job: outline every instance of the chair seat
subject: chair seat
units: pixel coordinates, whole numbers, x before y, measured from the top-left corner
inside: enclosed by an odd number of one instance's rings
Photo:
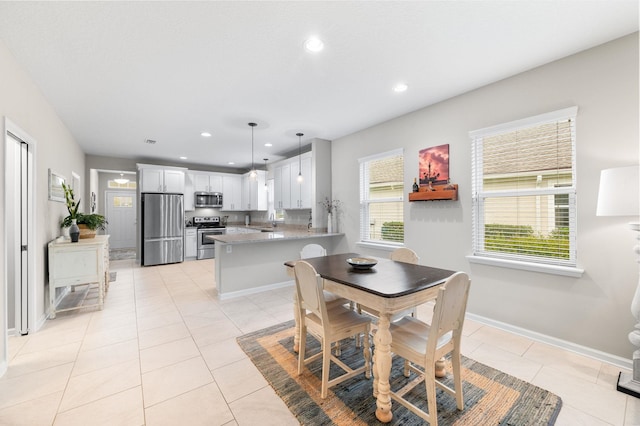
[[[327,307],[327,313],[329,320],[328,326],[333,336],[345,336],[345,337],[353,335],[357,330],[361,330],[364,325],[371,322],[370,318],[359,314],[341,305],[337,306]],[[308,327],[313,328],[312,324],[317,327],[323,327],[320,319],[315,313],[307,313],[306,318]]]
[[[427,324],[417,319],[410,316],[406,316],[395,322],[390,324],[390,331],[393,337],[393,343],[394,347],[403,348],[402,352],[408,351],[414,355],[414,357],[424,358],[426,355],[427,341],[431,327]],[[449,332],[439,338],[436,347],[437,350],[449,343],[453,337],[453,333]]]

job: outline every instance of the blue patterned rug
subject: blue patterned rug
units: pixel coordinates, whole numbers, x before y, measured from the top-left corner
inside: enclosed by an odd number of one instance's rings
[[[364,375],[355,377],[329,389],[328,398],[320,399],[321,359],[309,364],[302,375],[297,376],[297,354],[293,352],[294,322],[290,321],[239,337],[238,343],[302,425],[384,425],[375,418],[375,400],[372,396],[372,380],[365,379]],[[457,410],[455,399],[439,389],[437,390],[438,424],[442,425],[554,425],[563,402],[557,395],[471,359],[463,357],[462,374],[465,409],[461,411]],[[394,401],[393,406],[393,419],[388,425],[423,425],[427,423]],[[347,339],[342,342],[341,360],[353,368],[363,364],[362,350],[355,347],[353,339]],[[415,378],[414,374],[408,379],[402,375],[402,358],[394,357],[390,381],[392,390],[397,390],[407,381]],[[419,385],[406,396],[422,409],[426,409],[426,395],[424,385]],[[307,342],[308,355],[320,351],[319,343],[309,336]],[[330,377],[341,374],[341,370],[332,363]],[[450,374],[443,381],[451,387]]]

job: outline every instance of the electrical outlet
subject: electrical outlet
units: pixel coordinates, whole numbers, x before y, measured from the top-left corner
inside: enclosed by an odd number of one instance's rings
[[[232,253],[232,245],[227,245],[226,250],[226,251],[228,254]]]

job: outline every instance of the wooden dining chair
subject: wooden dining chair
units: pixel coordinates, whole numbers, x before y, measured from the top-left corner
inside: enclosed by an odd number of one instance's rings
[[[325,248],[319,244],[312,243],[304,246],[300,252],[300,259],[305,259],[315,257],[327,256],[327,252]],[[329,309],[335,306],[348,304],[353,305],[353,303],[347,299],[338,296],[327,291],[322,291],[326,302]],[[339,342],[335,346],[334,350],[336,356],[340,356],[341,352],[341,346]],[[297,320],[297,311],[294,312],[294,316]],[[359,340],[356,341],[359,348]]]
[[[389,326],[392,337],[390,352],[405,359],[404,376],[409,377],[411,371],[419,375],[419,380],[412,380],[401,389],[390,394],[392,398],[428,422],[433,426],[437,426],[436,386],[455,397],[458,410],[464,409],[461,375],[461,356],[460,349],[462,332],[470,284],[469,276],[461,271],[448,278],[439,290],[435,305],[431,326],[411,316],[407,316]],[[435,379],[435,362],[451,352],[454,389]],[[407,400],[403,396],[422,381],[426,383],[427,413]]]
[[[302,249],[300,253],[300,258],[303,259],[314,257],[319,257],[327,255],[327,251],[324,247],[318,244],[306,244]]]
[[[414,264],[418,264],[419,258],[417,254],[411,249],[404,247],[402,247],[395,250],[391,253],[390,260]]]
[[[305,365],[321,357],[322,363],[321,398],[325,399],[329,388],[359,374],[364,372],[366,378],[371,378],[371,353],[369,335],[371,319],[341,305],[328,308],[323,295],[323,280],[309,263],[301,260],[296,262],[294,268],[299,311],[300,325],[298,364],[298,374],[301,375]],[[362,333],[364,337],[363,353],[364,357],[364,365],[356,369],[352,369],[331,353],[331,344],[354,335],[354,333]],[[307,332],[319,340],[321,344],[321,352],[306,358],[306,344]],[[331,360],[346,372],[333,379],[329,380],[330,364]]]
[[[412,250],[408,248],[403,247],[395,250],[390,254],[390,259],[394,261],[414,264],[418,264],[419,258],[417,254]],[[393,322],[407,315],[410,315],[417,318],[417,308],[413,306],[413,308],[405,310],[401,312],[394,314],[389,320]],[[379,312],[371,308],[364,306],[358,306],[358,310],[361,312],[363,310],[377,317],[379,316]]]

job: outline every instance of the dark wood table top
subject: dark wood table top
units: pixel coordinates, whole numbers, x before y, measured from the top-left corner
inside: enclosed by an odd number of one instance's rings
[[[378,261],[377,265],[368,270],[358,270],[353,268],[347,263],[347,259],[362,256],[356,253],[345,253],[333,255],[304,259],[313,266],[322,278],[336,282],[387,298],[399,297],[414,293],[441,284],[456,271],[448,270],[394,261],[387,259],[371,257]],[[285,262],[286,266],[293,267],[297,259]]]

